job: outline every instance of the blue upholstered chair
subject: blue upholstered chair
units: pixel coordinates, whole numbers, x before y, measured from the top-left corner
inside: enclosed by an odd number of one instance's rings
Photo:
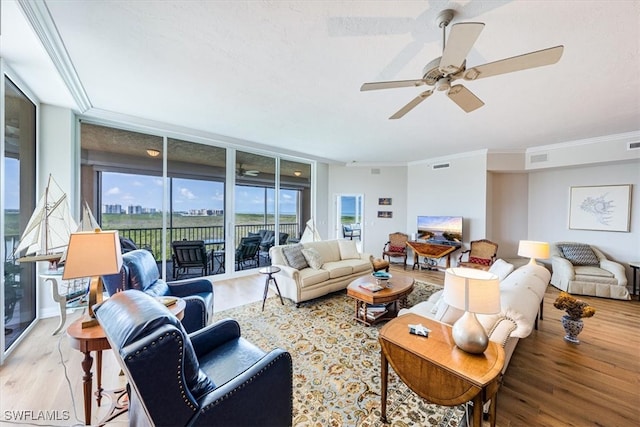
[[[141,426],[290,426],[292,422],[292,360],[289,353],[281,349],[265,352],[241,337],[239,324],[233,320],[222,320],[190,334],[186,333],[179,320],[162,304],[145,293],[135,290],[128,290],[116,294],[95,308],[96,315],[127,377],[129,398],[129,425]]]
[[[103,276],[103,281],[110,296],[114,296],[118,292],[130,289],[137,289],[155,297],[164,296],[173,296],[183,298],[186,303],[183,324],[187,332],[193,332],[207,325],[213,313],[213,284],[208,278],[197,278],[181,280],[168,283],[161,279],[155,259],[149,251],[142,249],[138,249],[123,254],[123,265],[119,274]]]

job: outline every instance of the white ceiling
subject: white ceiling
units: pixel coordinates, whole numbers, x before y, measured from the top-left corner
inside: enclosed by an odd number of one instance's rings
[[[46,1],[47,7],[91,106],[86,115],[114,112],[348,163],[401,163],[483,149],[507,151],[640,130],[640,1],[194,1]],[[434,17],[446,7],[457,11],[453,22],[484,22],[486,26],[466,59],[468,67],[558,45],[564,45],[564,56],[554,65],[464,83],[486,106],[467,114],[442,93],[436,93],[398,121],[387,118],[425,89],[403,88],[365,92],[358,90],[365,81],[418,79],[425,64],[441,55],[443,37]],[[72,106],[72,98],[58,76],[49,76],[54,68],[26,21],[14,23],[19,6],[2,0],[2,56],[46,104]]]

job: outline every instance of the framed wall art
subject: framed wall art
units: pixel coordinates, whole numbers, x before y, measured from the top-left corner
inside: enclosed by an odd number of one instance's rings
[[[569,229],[629,232],[631,204],[631,195],[632,185],[611,185],[609,186],[587,186],[571,187],[570,194]]]
[[[378,204],[381,205],[392,205],[392,198],[379,198],[379,200]]]
[[[391,212],[393,211],[378,211],[378,218],[392,218],[393,213]]]

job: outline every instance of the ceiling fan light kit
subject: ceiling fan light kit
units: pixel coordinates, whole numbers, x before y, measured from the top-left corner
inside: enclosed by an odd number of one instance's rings
[[[443,30],[443,49],[442,56],[431,61],[423,68],[423,75],[422,79],[364,83],[359,90],[363,91],[407,87],[416,87],[424,85],[433,86],[436,91],[446,92],[448,97],[463,110],[468,113],[483,106],[484,102],[462,84],[451,85],[456,80],[461,79],[472,81],[482,78],[554,64],[561,58],[563,51],[562,45],[492,62],[466,69],[466,57],[478,38],[484,27],[484,23],[460,23],[452,25],[447,41],[446,28],[452,20],[455,14],[454,10],[446,9],[439,13],[436,19],[436,24]],[[399,119],[410,111],[432,94],[432,89],[420,94],[390,117],[390,119]]]

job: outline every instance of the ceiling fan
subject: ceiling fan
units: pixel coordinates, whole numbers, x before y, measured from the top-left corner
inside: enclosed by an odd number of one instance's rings
[[[470,81],[493,76],[557,63],[562,55],[564,47],[561,45],[477,66],[466,69],[466,57],[476,41],[484,27],[484,23],[460,23],[452,25],[447,44],[445,44],[445,36],[446,28],[453,18],[454,10],[448,9],[437,15],[436,22],[442,30],[443,36],[443,51],[442,56],[431,61],[423,68],[423,75],[422,79],[364,83],[361,87],[361,91],[375,90],[404,87],[434,86],[434,88],[423,92],[416,97],[389,118],[398,120],[426,99],[435,91],[446,91],[448,97],[467,113],[482,107],[484,103],[462,84],[451,85],[455,80],[462,79]]]
[[[247,170],[243,169],[242,164],[239,164],[239,166],[236,172],[238,176],[249,176],[254,177],[258,175],[260,171],[256,170]]]

